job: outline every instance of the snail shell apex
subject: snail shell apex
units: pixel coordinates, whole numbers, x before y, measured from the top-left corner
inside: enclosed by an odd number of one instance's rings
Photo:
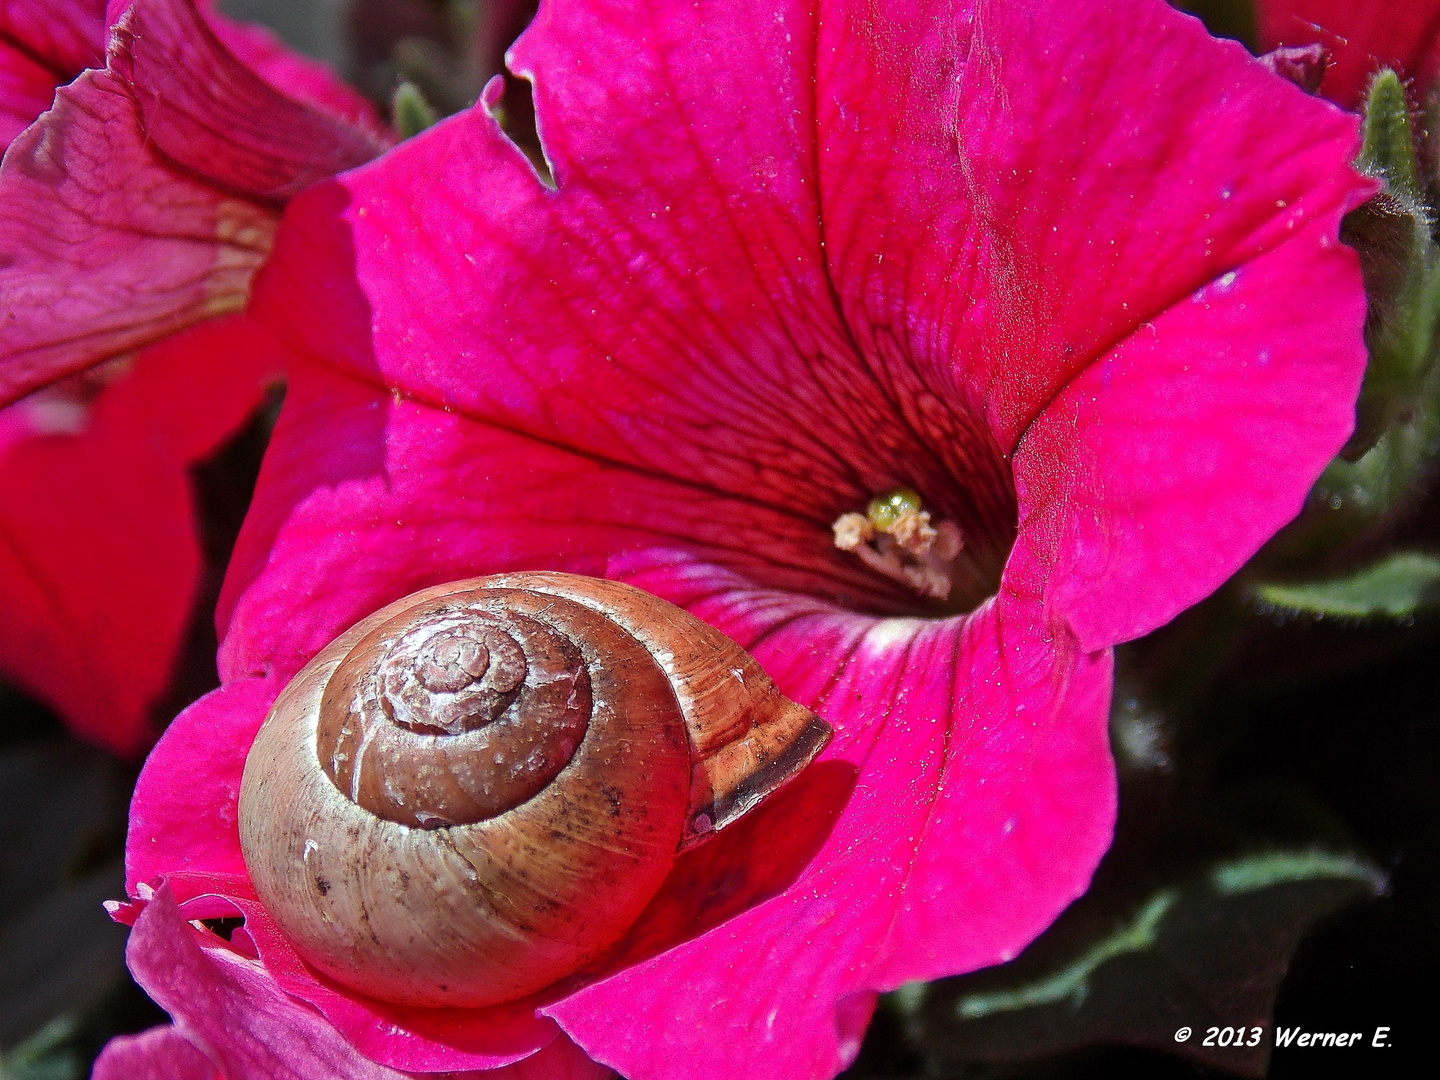
[[[829,725],[781,695],[753,659],[729,638],[677,607],[620,583],[556,573],[525,573],[467,580],[420,591],[361,621],[316,655],[278,697],[247,758],[240,794],[241,849],[260,900],[301,955],[322,973],[367,996],[410,1005],[475,1007],[522,998],[598,960],[624,936],[659,889],[679,853],[738,819],[805,767],[831,738]]]

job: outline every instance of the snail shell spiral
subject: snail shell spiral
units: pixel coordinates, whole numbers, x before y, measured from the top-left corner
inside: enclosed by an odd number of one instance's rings
[[[675,606],[623,584],[557,573],[523,573],[451,583],[412,594],[357,624],[320,652],[278,697],[247,758],[238,804],[242,851],[258,897],[303,958],[328,977],[367,996],[409,1005],[474,1007],[522,998],[599,959],[621,939],[662,885],[678,854],[736,820],[802,770],[831,738],[829,725],[782,696],[750,656],[724,635]]]

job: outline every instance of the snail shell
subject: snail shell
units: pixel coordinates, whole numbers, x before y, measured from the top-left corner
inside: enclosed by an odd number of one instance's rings
[[[415,593],[358,623],[315,656],[278,697],[248,756],[238,802],[242,852],[259,899],[300,954],[323,974],[367,996],[409,1005],[475,1007],[522,998],[597,960],[621,939],[659,889],[679,853],[733,822],[803,769],[830,740],[830,726],[782,695],[750,656],[723,634],[671,604],[624,584],[558,573],[524,573],[456,582]]]

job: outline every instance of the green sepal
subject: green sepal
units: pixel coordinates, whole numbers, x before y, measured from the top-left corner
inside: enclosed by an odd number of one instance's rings
[[[1362,170],[1385,181],[1387,193],[1418,208],[1424,206],[1424,198],[1405,89],[1397,73],[1390,69],[1381,69],[1373,78],[1368,89],[1364,120],[1362,149],[1357,163]]]
[[[1275,609],[1321,617],[1360,619],[1379,617],[1406,619],[1440,600],[1440,559],[1421,553],[1400,551],[1348,576],[1330,580],[1298,584],[1263,583],[1255,586],[1255,594],[1262,604]]]
[[[391,99],[392,123],[402,138],[410,138],[434,125],[438,120],[437,114],[418,87],[412,81],[401,81]]]
[[[1433,397],[1437,388],[1424,386],[1434,361],[1436,321],[1440,314],[1440,250],[1431,238],[1434,214],[1426,202],[1404,87],[1396,73],[1386,68],[1373,77],[1367,99],[1362,150],[1356,166],[1385,183],[1383,192],[1348,216],[1341,236],[1360,252],[1370,306],[1366,336],[1371,356],[1357,410],[1357,430],[1345,449],[1343,459],[1354,462],[1375,446],[1384,433],[1399,424],[1413,422],[1422,397]],[[1419,463],[1397,460],[1392,463],[1409,477]]]
[[[1356,431],[1316,484],[1304,515],[1278,538],[1270,553],[1291,571],[1323,560],[1337,549],[1408,508],[1440,453],[1440,365],[1436,364],[1440,315],[1440,249],[1431,237],[1436,216],[1426,202],[1404,88],[1396,73],[1385,69],[1373,78],[1367,99],[1363,147],[1356,166],[1384,183],[1384,190],[1345,217],[1340,238],[1359,253],[1369,307],[1365,335],[1370,357],[1358,403]]]

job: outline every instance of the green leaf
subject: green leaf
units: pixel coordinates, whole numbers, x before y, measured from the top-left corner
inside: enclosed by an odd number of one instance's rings
[[[1440,600],[1440,560],[1422,553],[1403,552],[1394,554],[1350,576],[1327,581],[1299,584],[1259,584],[1255,593],[1263,604],[1273,608],[1324,617],[1359,619],[1381,616],[1397,619],[1409,618],[1419,610]]]
[[[80,1025],[69,1015],[58,1017],[51,1021],[22,1043],[0,1056],[0,1080],[80,1080],[86,1070],[79,1053],[73,1044]]]
[[[0,1038],[6,1077],[41,1060],[34,1056],[36,1032],[55,1033],[54,1018],[68,1015],[80,1022],[115,987],[127,984],[124,959],[126,931],[103,912],[102,901],[123,894],[124,815],[131,784],[125,766],[98,750],[62,736],[20,740],[0,750],[0,835],[5,838],[4,858],[0,860]]]
[[[402,138],[409,138],[433,126],[438,120],[436,113],[417,86],[413,83],[407,80],[401,82],[392,96],[391,105],[393,124]]]
[[[994,1014],[1065,1002],[1077,1008],[1083,1004],[1089,992],[1090,978],[1100,966],[1127,953],[1139,953],[1153,948],[1157,940],[1159,925],[1179,897],[1175,890],[1167,889],[1154,894],[1134,918],[1059,970],[1032,983],[1012,989],[978,993],[960,997],[955,1004],[955,1015],[962,1020],[977,1019]]]
[[[1217,865],[1209,875],[1210,884],[1220,895],[1235,896],[1255,892],[1283,884],[1331,878],[1339,880],[1346,879],[1369,883],[1376,895],[1382,894],[1386,886],[1385,876],[1367,863],[1348,855],[1319,850],[1299,852],[1278,851],[1249,856]]]
[[[1387,880],[1376,868],[1350,855],[1321,847],[1258,851],[1218,861],[1198,872],[1149,890],[1118,917],[1097,921],[1095,909],[1107,901],[1087,894],[1012,964],[930,984],[912,983],[886,997],[887,1006],[901,1017],[911,1042],[928,1056],[931,1075],[949,1075],[971,1064],[1028,1060],[1098,1044],[1131,1044],[1180,1053],[1228,1071],[1256,1077],[1264,1074],[1275,1039],[1271,1019],[1274,999],[1294,949],[1311,926],[1348,903],[1383,893]],[[1206,1027],[1244,1027],[1247,1045],[1203,1046]],[[1193,1029],[1190,1038],[1179,1042],[1175,1033],[1182,1027]]]

